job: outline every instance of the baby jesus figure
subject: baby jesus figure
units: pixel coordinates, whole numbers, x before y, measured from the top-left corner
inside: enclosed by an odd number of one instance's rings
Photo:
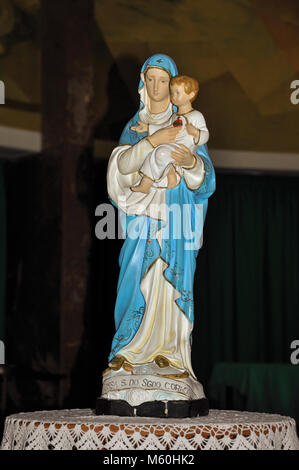
[[[167,175],[168,182],[167,188],[175,187],[177,183],[176,173],[182,176],[182,168],[176,164],[172,154],[181,144],[185,145],[195,155],[197,145],[204,145],[209,140],[209,133],[202,113],[192,108],[192,103],[198,95],[199,85],[196,79],[186,76],[176,76],[171,79],[170,84],[170,93],[171,101],[179,110],[171,116],[170,120],[165,123],[161,126],[146,123],[139,121],[138,126],[134,126],[130,129],[140,133],[147,132],[149,143],[152,134],[162,127],[173,126],[180,126],[181,130],[178,135],[174,143],[164,144],[155,147],[146,157],[139,171],[142,176],[141,180],[138,184],[131,187],[131,191],[149,193],[151,186],[160,187],[166,186],[159,186],[162,179]]]

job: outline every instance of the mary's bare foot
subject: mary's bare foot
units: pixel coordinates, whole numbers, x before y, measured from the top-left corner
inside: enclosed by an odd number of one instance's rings
[[[170,363],[169,363],[168,359],[161,355],[157,355],[154,360],[157,365],[161,368],[163,368],[168,367]]]
[[[173,166],[174,165],[171,165],[168,174],[168,188],[172,188],[176,186],[177,185],[177,181],[176,172]]]
[[[153,181],[145,176],[144,176],[139,184],[139,185],[131,187],[131,190],[137,192],[149,193],[149,191],[152,185]]]
[[[117,370],[119,370],[122,366],[125,360],[126,359],[122,356],[116,356],[110,361],[109,365],[110,369]]]

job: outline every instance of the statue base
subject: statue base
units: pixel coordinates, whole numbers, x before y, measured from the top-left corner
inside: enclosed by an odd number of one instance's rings
[[[209,406],[208,399],[204,398],[197,400],[189,400],[151,401],[142,403],[137,406],[133,406],[124,400],[110,400],[102,398],[98,398],[96,404],[96,415],[130,416],[168,418],[191,418],[199,416],[205,416],[209,414]]]
[[[204,416],[208,414],[209,410],[208,400],[205,396],[202,386],[195,377],[190,376],[189,372],[177,368],[168,363],[159,365],[154,362],[140,365],[126,364],[116,370],[109,369],[104,372],[102,380],[102,392],[96,403],[96,415],[109,415],[124,416],[185,418],[189,417]]]

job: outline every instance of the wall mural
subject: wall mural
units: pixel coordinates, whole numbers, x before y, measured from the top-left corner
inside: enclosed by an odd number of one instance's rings
[[[136,73],[146,57],[156,52],[164,52],[174,58],[181,72],[198,78],[200,82],[200,93],[195,105],[205,116],[212,131],[210,145],[214,148],[268,151],[299,152],[299,144],[297,136],[299,125],[299,106],[291,102],[291,83],[299,77],[299,12],[294,0],[226,0],[154,0],[147,2],[136,0],[95,0],[95,91],[98,122],[95,136],[101,139],[116,140],[125,121],[135,112],[138,99],[136,95]],[[35,130],[40,130],[40,69],[39,0],[0,0],[0,62],[1,78],[6,84],[7,106],[0,108],[0,124]]]

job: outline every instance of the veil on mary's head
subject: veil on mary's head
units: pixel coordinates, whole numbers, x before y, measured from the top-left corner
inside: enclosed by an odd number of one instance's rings
[[[141,111],[147,103],[147,98],[146,89],[144,81],[144,74],[148,68],[153,67],[162,69],[169,73],[170,76],[173,77],[178,75],[177,67],[174,61],[167,55],[158,53],[153,55],[146,60],[141,68],[139,85],[138,86],[138,91],[140,95],[140,104],[139,109],[131,120],[127,124],[124,129],[120,138],[119,144],[122,145],[126,144],[133,145],[148,135],[145,133],[139,133],[131,130],[131,126],[137,126],[139,120],[139,111]]]

